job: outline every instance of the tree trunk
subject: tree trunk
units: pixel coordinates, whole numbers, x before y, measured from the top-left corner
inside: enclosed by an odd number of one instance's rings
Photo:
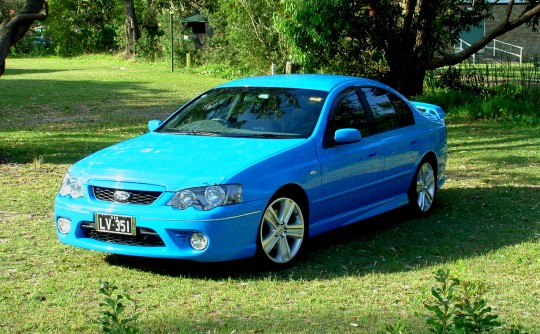
[[[22,11],[15,16],[1,23],[0,28],[0,77],[2,76],[5,70],[5,61],[9,53],[10,48],[23,38],[35,20],[45,20],[48,15],[48,6],[46,0],[27,0]]]
[[[423,93],[423,85],[427,70],[410,67],[403,65],[398,65],[396,66],[390,66],[389,71],[385,75],[382,81],[389,86],[397,90],[408,98],[420,95]]]
[[[140,32],[136,16],[135,9],[134,0],[124,0],[125,14],[125,22],[126,44],[126,56],[129,57],[135,53],[135,47],[136,43],[140,36]]]

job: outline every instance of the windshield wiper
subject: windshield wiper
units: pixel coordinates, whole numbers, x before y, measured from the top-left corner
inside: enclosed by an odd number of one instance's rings
[[[295,134],[271,133],[248,133],[250,134],[246,134],[246,137],[265,138],[296,138],[299,136]]]
[[[202,131],[196,131],[192,130],[188,131],[182,130],[184,131],[170,131],[170,133],[186,135],[205,136],[219,136],[220,134],[220,132]]]

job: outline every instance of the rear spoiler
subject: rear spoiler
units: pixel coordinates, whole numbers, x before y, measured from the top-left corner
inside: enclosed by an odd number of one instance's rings
[[[437,120],[440,120],[445,118],[445,113],[442,108],[438,106],[433,104],[423,103],[424,102],[411,101],[411,102],[418,110],[431,117]]]

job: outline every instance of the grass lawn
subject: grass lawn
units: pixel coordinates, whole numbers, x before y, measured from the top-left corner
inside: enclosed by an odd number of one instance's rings
[[[531,333],[540,333],[540,129],[485,121],[472,123],[452,118],[448,109],[450,155],[447,184],[438,194],[438,203],[430,217],[418,220],[398,211],[312,239],[310,251],[291,269],[273,272],[258,269],[251,260],[220,264],[199,264],[179,261],[130,258],[93,252],[59,244],[53,222],[53,199],[65,170],[75,161],[103,147],[145,132],[147,120],[164,117],[196,94],[222,81],[218,79],[169,72],[167,66],[138,64],[109,57],[96,56],[76,59],[8,59],[6,73],[0,80],[0,284],[0,333],[99,332],[98,320],[102,298],[98,291],[101,281],[109,281],[137,301],[141,315],[138,325],[145,333],[377,333],[401,319],[413,333],[428,333],[423,318],[425,301],[431,298],[430,288],[435,285],[433,274],[438,268],[449,268],[463,279],[485,283],[489,289],[485,297],[505,325],[520,324]]]

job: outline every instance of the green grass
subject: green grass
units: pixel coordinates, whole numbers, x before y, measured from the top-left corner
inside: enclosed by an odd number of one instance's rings
[[[377,333],[400,319],[415,333],[425,333],[423,302],[430,297],[430,287],[435,285],[433,274],[438,268],[449,268],[463,279],[485,282],[490,288],[486,296],[504,324],[522,324],[531,334],[540,332],[540,158],[539,128],[499,122],[480,121],[470,122],[452,117],[452,110],[448,110],[450,154],[447,185],[438,193],[438,203],[430,217],[418,219],[398,211],[315,238],[308,252],[294,268],[275,272],[264,271],[250,260],[221,264],[201,264],[179,261],[131,258],[98,253],[63,245],[58,242],[53,221],[53,200],[64,171],[76,160],[103,147],[144,132],[147,120],[164,117],[189,98],[221,81],[217,79],[169,72],[166,65],[144,65],[107,57],[96,56],[76,59],[8,59],[6,74],[0,80],[0,225],[0,331],[8,333],[100,332],[96,322],[100,314],[100,281],[108,281],[137,300],[140,313],[139,328],[150,333]]]

